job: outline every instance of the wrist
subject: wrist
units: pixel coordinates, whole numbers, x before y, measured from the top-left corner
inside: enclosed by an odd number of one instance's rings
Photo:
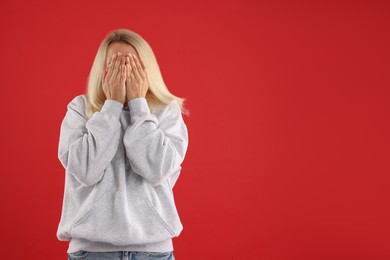
[[[135,96],[127,97],[127,98],[126,102],[128,102],[133,99],[143,97],[141,98],[146,98],[140,95],[139,96]]]

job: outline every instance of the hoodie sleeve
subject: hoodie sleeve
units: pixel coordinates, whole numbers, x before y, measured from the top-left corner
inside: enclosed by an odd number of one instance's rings
[[[164,107],[161,118],[159,122],[156,116],[150,112],[146,99],[142,97],[138,97],[128,101],[131,120],[129,125],[125,132],[123,141],[129,162],[134,171],[154,186],[160,185],[169,177],[181,170],[181,163],[183,162],[188,145],[188,131],[182,117],[180,108],[178,103],[176,102],[169,106]]]
[[[58,158],[68,173],[74,176],[76,180],[84,186],[92,186],[101,180],[107,167],[116,153],[120,139],[120,129],[121,125],[119,119],[123,106],[120,102],[110,99],[106,99],[101,111],[95,112],[89,120],[85,114],[85,102],[81,94],[72,100],[67,106],[67,111],[61,125],[58,152]]]

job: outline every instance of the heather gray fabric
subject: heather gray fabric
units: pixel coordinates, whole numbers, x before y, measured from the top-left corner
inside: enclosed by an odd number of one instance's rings
[[[173,188],[181,172],[181,164],[184,160],[188,145],[188,132],[181,113],[179,105],[176,101],[169,105],[159,107],[151,112],[145,98],[140,97],[128,100],[128,109],[116,100],[106,99],[100,112],[95,112],[89,121],[85,114],[86,95],[79,95],[69,102],[65,116],[61,124],[58,151],[58,157],[65,170],[65,184],[61,218],[56,234],[59,241],[70,241],[67,253],[83,250],[94,252],[121,251],[139,251],[162,252],[173,251],[172,237],[178,237],[183,228],[174,201]]]

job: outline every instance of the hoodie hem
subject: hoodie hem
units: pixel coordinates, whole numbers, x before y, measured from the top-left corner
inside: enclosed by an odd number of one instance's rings
[[[142,244],[136,244],[125,246],[116,246],[112,244],[108,243],[90,241],[86,239],[78,238],[72,238],[70,242],[68,248],[67,253],[72,253],[81,250],[92,252],[104,252],[125,251],[129,251],[152,252],[164,252],[173,251],[173,244],[172,239],[168,239],[164,241],[154,243]]]

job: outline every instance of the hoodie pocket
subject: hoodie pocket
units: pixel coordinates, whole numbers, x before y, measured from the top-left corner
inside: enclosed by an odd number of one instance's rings
[[[71,231],[72,237],[86,239],[92,241],[108,243],[119,246],[125,246],[131,244],[138,244],[153,243],[169,239],[172,235],[156,216],[148,201],[142,196],[134,196],[130,197],[126,192],[110,192],[106,191],[99,201],[73,226]]]
[[[177,237],[182,232],[183,228],[174,200],[174,196],[172,191],[168,180],[157,186],[152,185],[146,181],[143,182],[147,201],[149,206],[155,217],[169,232],[173,237]]]

